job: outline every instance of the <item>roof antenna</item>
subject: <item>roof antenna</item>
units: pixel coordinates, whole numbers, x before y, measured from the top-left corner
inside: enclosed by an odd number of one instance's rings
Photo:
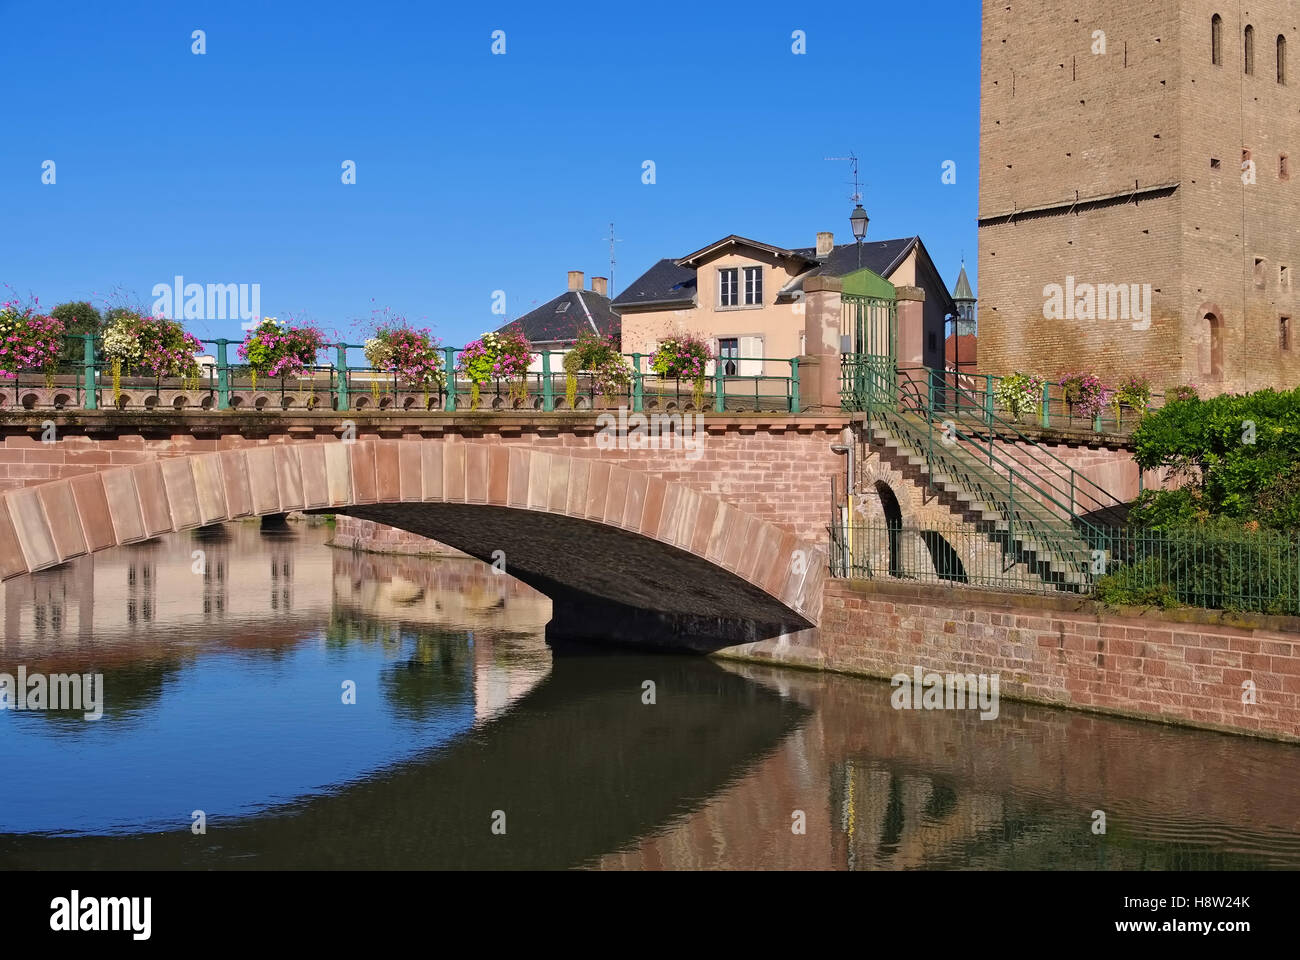
[[[615,265],[616,264],[615,251],[615,243],[622,242],[622,238],[617,238],[615,234],[615,225],[611,221],[609,225],[610,230],[608,239],[609,243],[610,270],[608,298],[612,301],[614,297]]]
[[[852,172],[854,192],[850,197],[851,201],[856,204],[860,203],[862,196],[859,181],[859,161],[854,152],[852,152],[846,157],[829,157],[824,159],[830,161],[846,161],[850,163]]]

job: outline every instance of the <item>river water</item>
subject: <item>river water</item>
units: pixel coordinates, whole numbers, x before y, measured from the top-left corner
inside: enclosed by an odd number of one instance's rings
[[[965,711],[894,711],[888,683],[688,656],[643,654],[602,648],[549,648],[542,637],[550,606],[545,597],[475,561],[357,554],[328,547],[329,526],[294,523],[279,531],[235,523],[110,551],[4,585],[0,674],[102,673],[103,716],[86,720],[83,711],[0,710],[0,868],[416,868],[1175,869],[1300,868],[1300,747],[1010,703],[991,721]]]

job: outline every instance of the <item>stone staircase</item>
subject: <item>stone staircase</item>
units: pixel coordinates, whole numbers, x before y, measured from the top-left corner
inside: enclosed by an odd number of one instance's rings
[[[947,494],[1002,552],[1010,565],[1020,565],[1055,588],[1068,591],[1087,591],[1090,587],[1093,549],[1083,531],[1070,520],[1067,510],[1051,505],[1053,491],[1022,472],[1021,465],[1010,459],[992,460],[960,436],[945,441],[943,433],[923,415],[878,409],[870,414],[868,425],[870,440],[891,452],[892,458],[913,467],[928,485]]]

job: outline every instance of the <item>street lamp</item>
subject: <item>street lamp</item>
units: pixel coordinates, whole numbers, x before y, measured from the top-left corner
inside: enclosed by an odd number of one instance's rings
[[[850,215],[850,222],[853,234],[856,239],[858,250],[858,268],[861,269],[861,244],[866,235],[869,221],[867,213],[859,202]]]

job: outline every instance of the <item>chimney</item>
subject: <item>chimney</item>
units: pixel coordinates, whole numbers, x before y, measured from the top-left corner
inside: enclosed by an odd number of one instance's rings
[[[816,249],[816,258],[823,259],[831,254],[834,244],[834,236],[833,232],[827,231],[817,232]]]
[[[602,277],[593,277],[591,281],[591,287],[593,292],[604,297],[608,297],[608,278]]]
[[[568,290],[572,291],[577,290],[582,290],[584,283],[584,271],[568,271]]]

